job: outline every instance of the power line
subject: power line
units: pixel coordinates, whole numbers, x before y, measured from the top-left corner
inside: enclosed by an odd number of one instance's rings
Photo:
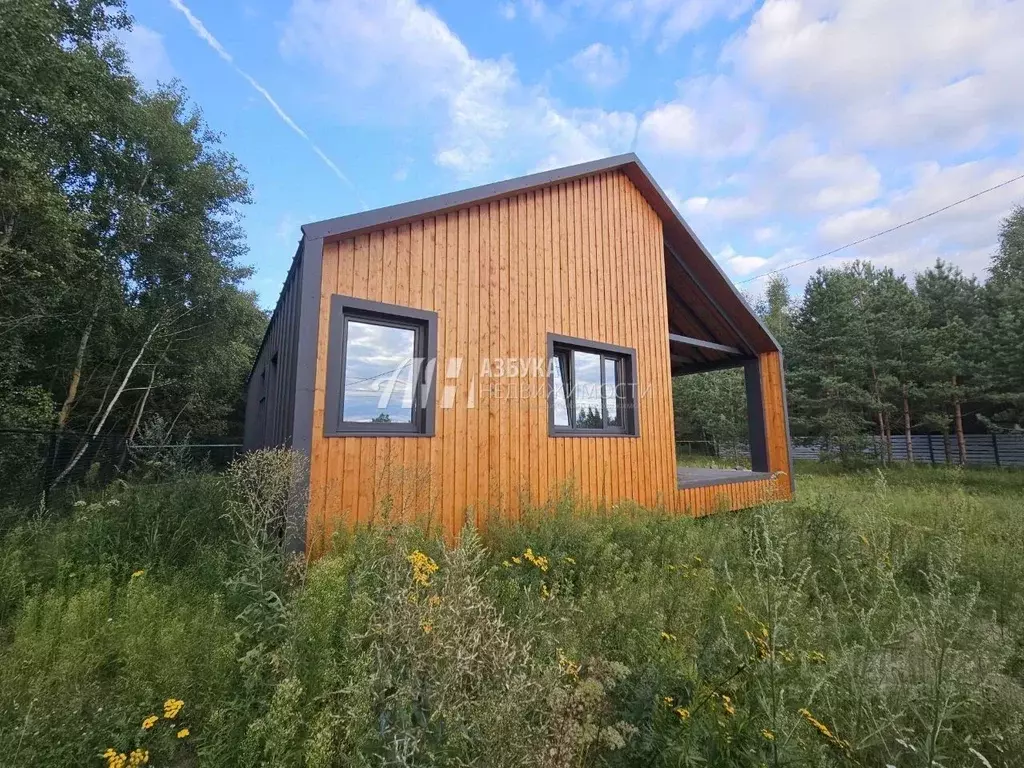
[[[739,284],[750,282],[758,279],[785,271],[834,254],[844,250],[885,235],[943,212],[1024,178],[1024,173],[1017,176],[925,214],[892,227],[812,257],[738,281]]]

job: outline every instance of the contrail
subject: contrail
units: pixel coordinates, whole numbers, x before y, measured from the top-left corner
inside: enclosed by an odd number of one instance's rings
[[[328,156],[324,153],[301,127],[287,114],[267,90],[250,75],[239,67],[230,54],[181,0],[169,0],[170,4],[183,14],[194,31],[204,41],[263,97],[277,114],[289,127],[309,144],[313,151],[336,176],[355,190],[355,185]]]

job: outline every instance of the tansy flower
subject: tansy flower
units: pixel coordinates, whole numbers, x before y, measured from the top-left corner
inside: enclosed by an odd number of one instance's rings
[[[724,711],[731,716],[731,715],[735,715],[736,711],[735,706],[734,706],[730,697],[726,695],[722,695],[721,698]]]
[[[108,768],[126,768],[128,757],[123,753],[118,753],[112,749],[108,749],[103,756],[107,761]]]
[[[673,697],[669,696],[665,696],[662,700],[665,705],[671,706],[674,702],[674,701]]]
[[[131,578],[134,579],[142,576],[146,573],[144,569],[140,569],[138,570],[137,570],[131,574]]]
[[[820,735],[832,746],[844,753],[849,753],[850,749],[850,743],[833,734],[827,725],[818,720],[805,708],[798,709],[798,714],[820,733]]]
[[[424,633],[428,634],[432,632],[432,624],[428,622],[424,622],[421,626]]]
[[[142,725],[142,729],[148,730],[152,728],[160,718],[156,715],[150,715],[143,720]]]
[[[128,763],[129,768],[139,768],[149,762],[149,755],[148,750],[141,748],[137,748],[130,753]]]
[[[577,564],[576,563],[575,559],[570,556],[566,556],[563,558],[566,563],[573,565]]]
[[[689,720],[691,715],[689,710],[685,708],[680,707],[673,710],[680,720],[685,721]]]
[[[761,734],[767,741],[775,741],[775,735],[770,729],[764,728],[766,729],[762,729]]]
[[[406,559],[410,563],[414,582],[422,586],[429,586],[430,582],[430,576],[438,570],[439,566],[429,556],[418,550],[414,550]]]
[[[547,599],[550,597],[550,593],[546,584],[542,582],[540,589],[540,595],[542,599]]]
[[[557,660],[560,671],[566,676],[574,678],[578,678],[581,668],[580,664],[565,656],[563,650],[559,648],[557,651]]]
[[[173,720],[184,706],[184,702],[178,699],[170,698],[164,702],[164,717],[167,719]]]
[[[661,639],[666,642],[673,642],[676,640],[676,636],[663,630],[660,634]]]
[[[176,737],[179,739],[187,738],[190,734],[189,728],[182,728],[176,733]]]

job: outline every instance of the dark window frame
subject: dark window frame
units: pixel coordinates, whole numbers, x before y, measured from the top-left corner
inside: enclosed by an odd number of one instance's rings
[[[547,333],[548,387],[548,437],[578,437],[635,438],[640,436],[639,405],[638,400],[636,350],[632,348],[561,335]],[[622,426],[596,429],[577,428],[571,425],[575,418],[574,383],[571,363],[567,371],[569,381],[562,382],[567,388],[566,403],[570,426],[556,425],[554,418],[555,410],[554,391],[555,387],[554,367],[552,363],[558,355],[574,351],[600,355],[600,366],[602,391],[605,385],[605,360],[614,358],[622,380],[620,386],[625,386],[628,397],[617,398],[616,412],[621,416]],[[602,420],[607,422],[607,410],[602,397]]]
[[[435,435],[436,405],[437,313],[430,311],[335,294],[331,298],[329,325],[324,420],[324,437],[431,437]],[[348,324],[351,319],[379,325],[415,330],[415,357],[422,361],[416,374],[417,378],[413,399],[413,420],[409,423],[349,422],[343,420],[343,400]]]

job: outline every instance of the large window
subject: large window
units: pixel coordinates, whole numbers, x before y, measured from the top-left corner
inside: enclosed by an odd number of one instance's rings
[[[325,435],[432,435],[434,426],[434,361],[436,357],[436,313],[339,296],[333,296],[329,337],[327,395],[325,406]]]
[[[631,349],[570,338],[549,334],[550,386],[550,431],[552,435],[573,436],[608,436],[619,435],[630,436],[638,434],[635,401],[636,397],[635,352]]]

